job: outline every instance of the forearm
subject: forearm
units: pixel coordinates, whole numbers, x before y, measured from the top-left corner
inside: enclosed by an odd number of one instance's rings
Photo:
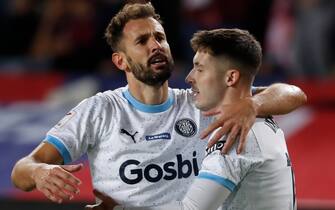
[[[32,157],[28,156],[27,156],[18,161],[15,165],[12,171],[11,178],[12,181],[15,186],[20,189],[26,191],[30,191],[34,189],[35,187],[35,182],[33,178],[34,171],[40,166],[44,163],[39,163],[35,161]]]
[[[304,92],[299,88],[295,86],[281,83],[276,83],[263,90],[256,90],[258,93],[251,98],[253,102],[256,112],[258,116],[262,116],[275,115],[286,114],[292,111],[306,103],[307,98]]]
[[[55,147],[48,143],[41,143],[31,154],[18,161],[13,168],[11,178],[14,185],[21,190],[28,191],[35,189],[43,193],[46,197],[54,202],[61,203],[65,200],[70,200],[80,192],[79,187],[81,181],[71,173],[81,170],[83,166],[82,164],[68,165],[59,165],[63,163],[63,158]]]
[[[34,189],[36,184],[34,179],[34,175],[38,169],[43,168],[48,168],[48,164],[62,164],[63,160],[59,153],[55,148],[55,147],[47,143],[41,143],[31,154],[23,158],[16,163],[12,171],[11,178],[13,183],[16,187],[25,191],[29,191]]]

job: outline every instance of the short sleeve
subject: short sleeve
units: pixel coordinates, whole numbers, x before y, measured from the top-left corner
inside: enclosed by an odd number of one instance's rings
[[[44,142],[51,144],[59,151],[63,158],[65,164],[69,163],[78,159],[84,154],[86,153],[89,147],[94,145],[99,138],[101,134],[102,119],[101,115],[103,107],[104,107],[102,97],[100,96],[94,96],[84,100],[80,103],[63,117],[50,131],[48,131]]]
[[[248,172],[258,165],[262,164],[263,160],[260,148],[253,133],[254,132],[249,132],[246,147],[244,152],[238,155],[236,152],[237,142],[227,155],[222,155],[219,149],[210,150],[208,151],[213,151],[207,155],[204,160],[202,164],[201,170],[199,174],[199,178],[208,179],[218,183],[231,191],[234,191],[235,187],[241,182]],[[212,148],[218,148],[215,144]],[[222,140],[221,143],[222,146]]]

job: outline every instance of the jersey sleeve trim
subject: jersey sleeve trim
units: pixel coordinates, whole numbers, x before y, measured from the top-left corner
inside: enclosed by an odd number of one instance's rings
[[[47,135],[45,140],[43,141],[46,142],[47,142],[51,144],[56,148],[63,158],[64,164],[70,163],[71,161],[72,160],[69,152],[65,146],[62,141],[55,137],[50,135]]]
[[[198,178],[206,179],[211,180],[223,186],[232,192],[233,192],[236,186],[233,182],[227,179],[217,175],[211,173],[205,172],[200,172],[198,176]]]
[[[150,113],[156,113],[163,112],[167,110],[172,106],[174,102],[174,98],[172,93],[171,92],[173,91],[169,91],[169,95],[167,100],[163,103],[158,105],[150,105],[142,103],[136,99],[132,96],[128,89],[122,93],[124,97],[133,107],[143,112]]]

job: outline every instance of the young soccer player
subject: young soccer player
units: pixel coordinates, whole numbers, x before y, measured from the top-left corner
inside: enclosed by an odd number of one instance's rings
[[[191,90],[172,89],[168,87],[168,80],[173,68],[173,61],[163,27],[151,4],[129,4],[113,17],[106,31],[107,40],[113,50],[112,59],[115,65],[126,74],[128,85],[118,89],[101,93],[85,100],[67,114],[64,119],[49,131],[46,138],[33,152],[16,163],[12,173],[13,183],[19,188],[25,190],[38,189],[53,201],[58,202],[72,198],[78,191],[80,181],[71,173],[80,169],[81,165],[64,165],[76,160],[83,154],[87,153],[89,158],[93,187],[98,190],[114,198],[117,202],[126,206],[145,206],[155,204],[163,204],[183,196],[194,178],[198,175],[200,164],[204,157],[206,142],[200,140],[200,132],[212,122],[212,118],[204,117],[194,105]],[[234,105],[221,111],[219,121],[209,127],[208,132],[224,124],[228,130],[233,127],[246,134],[256,115],[266,115],[289,112],[304,103],[305,97],[298,87],[281,84],[270,87],[254,97],[242,100],[239,106]]]

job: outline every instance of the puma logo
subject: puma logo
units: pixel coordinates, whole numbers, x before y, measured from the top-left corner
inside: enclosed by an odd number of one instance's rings
[[[137,131],[133,134],[131,134],[126,130],[122,128],[120,131],[121,134],[125,134],[129,136],[130,136],[134,143],[136,143],[135,138],[135,136],[138,132]]]

